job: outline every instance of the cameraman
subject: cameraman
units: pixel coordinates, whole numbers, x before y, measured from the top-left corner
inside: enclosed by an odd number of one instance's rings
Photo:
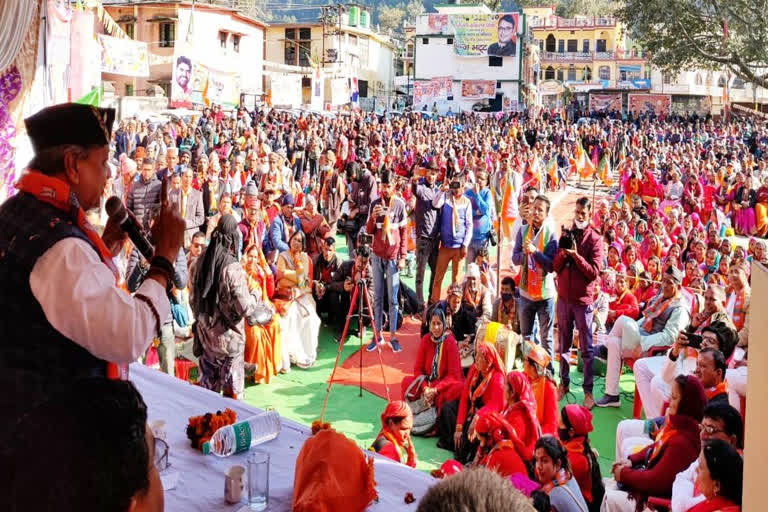
[[[390,343],[394,352],[400,352],[402,349],[396,337],[398,321],[399,273],[405,266],[407,251],[406,225],[407,221],[405,202],[395,195],[395,176],[390,169],[384,169],[381,175],[381,196],[372,202],[366,226],[366,232],[373,236],[373,240],[371,261],[373,272],[375,322],[378,329],[383,327],[383,318],[384,296],[388,297],[389,307]],[[368,352],[375,350],[379,341],[375,337],[367,347]]]
[[[592,205],[588,197],[582,197],[576,201],[573,225],[570,230],[563,229],[558,251],[553,262],[553,268],[557,276],[558,299],[556,307],[556,312],[559,329],[560,383],[558,390],[560,400],[569,392],[569,372],[568,355],[572,343],[574,322],[579,332],[579,345],[584,366],[583,374],[584,406],[591,410],[594,406],[593,389],[593,373],[592,320],[594,309],[593,305],[604,260],[603,238],[590,226]]]

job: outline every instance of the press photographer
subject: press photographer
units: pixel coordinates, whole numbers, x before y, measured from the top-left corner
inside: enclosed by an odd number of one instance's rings
[[[562,234],[558,244],[558,251],[553,262],[553,268],[557,276],[557,286],[558,298],[556,312],[559,330],[560,376],[559,399],[569,392],[569,371],[568,356],[572,342],[574,322],[579,332],[579,342],[584,370],[584,405],[590,409],[594,407],[593,388],[593,371],[592,364],[593,356],[591,324],[594,310],[593,305],[604,258],[602,238],[590,225],[592,207],[589,198],[583,197],[577,200],[571,229],[562,228]]]

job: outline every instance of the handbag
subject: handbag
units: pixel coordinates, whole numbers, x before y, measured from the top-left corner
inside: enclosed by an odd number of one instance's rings
[[[414,388],[418,390],[427,377],[424,375],[419,375],[408,387],[405,393],[405,400],[412,412],[413,416],[413,424],[411,434],[418,436],[423,436],[432,431],[437,421],[437,409],[427,403],[423,396],[414,400],[411,399],[411,393]]]

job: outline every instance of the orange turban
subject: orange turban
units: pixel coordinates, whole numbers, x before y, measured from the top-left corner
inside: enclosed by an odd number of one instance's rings
[[[367,458],[355,443],[336,431],[330,429],[322,430],[306,441],[299,454],[296,463],[292,511],[297,512],[333,512],[341,510],[352,512],[363,511],[377,496],[375,488],[373,458]]]

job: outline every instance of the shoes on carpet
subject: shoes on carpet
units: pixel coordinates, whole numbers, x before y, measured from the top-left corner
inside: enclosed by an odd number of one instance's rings
[[[586,393],[584,399],[583,406],[590,410],[593,409],[595,405],[595,401],[593,396],[592,393]]]
[[[402,348],[399,342],[396,338],[391,338],[390,342],[393,352],[398,353],[402,351]]]
[[[376,350],[378,344],[377,343],[376,339],[374,338],[369,344],[366,348],[366,351],[371,352],[375,350]]]
[[[595,357],[606,360],[608,356],[608,350],[606,345],[600,345],[595,346],[594,348],[594,357]]]
[[[621,404],[619,395],[612,395],[606,394],[594,404],[598,407],[604,408],[607,407],[614,407],[618,408]]]

